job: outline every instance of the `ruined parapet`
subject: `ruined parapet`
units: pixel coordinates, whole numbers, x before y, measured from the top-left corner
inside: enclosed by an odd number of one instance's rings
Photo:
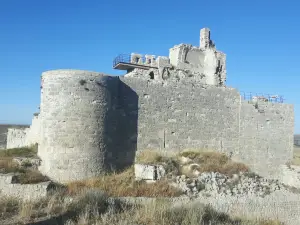
[[[97,176],[106,171],[110,157],[114,157],[113,153],[109,151],[114,148],[115,141],[114,140],[116,127],[114,109],[116,106],[116,99],[119,77],[111,77],[100,73],[76,70],[55,70],[42,73],[43,85],[41,92],[40,121],[41,128],[40,131],[41,135],[38,150],[38,156],[43,160],[39,169],[43,174],[55,181],[64,183],[70,181],[84,179]]]
[[[226,55],[221,52],[216,50],[214,43],[210,39],[210,30],[207,28],[205,28],[200,30],[200,47],[196,47],[188,44],[183,44],[177,45],[170,49],[170,53],[169,56],[171,65],[175,67],[179,71],[183,72],[185,74],[189,77],[193,77],[197,81],[201,83],[210,85],[219,86],[225,86],[226,80]]]
[[[133,64],[142,64],[143,62],[143,56],[140,54],[135,53],[131,53],[131,61],[129,61]]]
[[[152,67],[156,67],[157,65],[157,64],[156,60],[155,55],[145,55],[145,63],[144,61],[145,65],[148,65]]]
[[[184,79],[188,79],[198,83],[222,87],[226,86],[226,55],[219,51],[217,51],[214,43],[210,38],[210,31],[207,27],[200,30],[200,46],[193,46],[189,44],[182,44],[176,45],[169,50],[169,57],[164,57],[160,56],[156,58],[152,55],[145,55],[134,53],[132,53],[129,61],[123,54],[116,57],[113,64],[113,68],[123,70],[127,70],[125,77],[134,77],[147,80],[164,81],[170,80],[175,80],[179,81]]]
[[[38,143],[39,143],[40,131],[40,125],[39,118],[38,114],[34,114],[34,116],[32,120],[32,122],[29,129],[27,133],[27,143],[28,145],[32,145]]]
[[[37,143],[39,143],[39,138],[40,134],[39,129],[39,120],[38,115],[34,115],[33,120],[32,118],[32,123],[29,127],[23,128],[25,127],[15,128],[8,128],[6,146],[7,149],[14,148],[18,148],[25,147],[33,145]]]
[[[6,147],[7,149],[14,148],[18,148],[26,146],[28,146],[28,142],[27,135],[29,131],[29,128],[8,128],[7,136],[7,140]]]

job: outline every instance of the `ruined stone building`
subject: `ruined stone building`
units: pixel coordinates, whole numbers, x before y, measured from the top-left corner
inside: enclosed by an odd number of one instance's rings
[[[205,148],[223,152],[248,165],[256,172],[267,177],[276,177],[278,165],[285,164],[293,158],[294,111],[293,105],[256,100],[255,102],[244,100],[237,89],[226,87],[226,55],[218,50],[210,37],[210,30],[205,28],[200,31],[200,46],[193,46],[186,44],[177,45],[170,49],[168,57],[135,54],[118,56],[114,61],[113,67],[124,71],[125,75],[117,77],[95,72],[72,70],[55,70],[42,73],[42,80],[40,114],[34,118],[32,126],[26,130],[9,129],[7,146],[27,145],[38,142],[38,154],[42,161],[40,171],[56,181],[63,182],[96,176],[105,171],[116,168],[122,168],[133,163],[137,152],[147,149],[176,152],[184,149]]]

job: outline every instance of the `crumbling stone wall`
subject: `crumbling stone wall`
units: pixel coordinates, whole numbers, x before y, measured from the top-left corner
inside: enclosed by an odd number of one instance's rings
[[[39,143],[39,139],[40,129],[39,117],[38,115],[34,115],[34,117],[33,117],[31,125],[27,133],[27,141],[29,145]]]
[[[124,76],[120,79],[135,91],[139,97],[138,108],[138,127],[137,150],[152,149],[164,151],[178,151],[183,149],[200,148],[214,149],[224,152],[238,160],[247,164],[256,172],[267,177],[276,177],[279,165],[286,163],[292,159],[293,149],[293,121],[294,115],[293,106],[288,104],[260,103],[256,105],[242,101],[238,90],[232,88],[218,87],[196,83],[187,79],[177,82],[171,79],[163,82],[142,78]]]
[[[9,128],[7,134],[6,149],[12,148],[16,148],[28,146],[38,143],[40,134],[39,133],[40,125],[38,115],[34,115],[33,119],[32,120],[31,126],[27,128],[22,127],[20,128]]]
[[[28,143],[27,138],[27,134],[29,130],[29,128],[8,128],[7,135],[7,143],[6,148],[8,149],[13,148],[17,148],[27,146]]]
[[[226,78],[226,55],[222,52],[217,50],[215,45],[210,38],[210,31],[207,27],[200,30],[200,47],[193,46],[188,44],[183,44],[177,45],[170,49],[169,53],[170,63],[173,66],[178,70],[190,76],[194,76],[197,80],[200,83],[217,86],[225,86]]]

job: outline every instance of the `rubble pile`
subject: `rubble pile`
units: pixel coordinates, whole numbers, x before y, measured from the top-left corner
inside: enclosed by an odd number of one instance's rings
[[[217,172],[205,172],[200,174],[197,178],[190,178],[183,175],[175,177],[177,178],[171,184],[176,187],[181,189],[184,193],[190,196],[195,196],[203,195],[210,196],[223,195],[238,196],[242,197],[247,195],[251,195],[263,197],[273,192],[285,188],[278,180],[271,180],[265,179],[256,175],[252,173],[245,173],[235,174],[231,177],[222,174]]]

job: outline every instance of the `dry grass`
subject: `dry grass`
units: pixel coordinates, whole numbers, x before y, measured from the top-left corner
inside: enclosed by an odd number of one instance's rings
[[[13,162],[13,158],[16,157],[24,157],[33,158],[37,157],[37,145],[33,145],[29,147],[19,148],[8,149],[6,150],[0,151],[0,173],[16,173],[17,176],[20,184],[30,184],[42,182],[50,180],[45,176],[43,176],[39,171],[28,168],[24,168]]]
[[[17,164],[13,162],[11,157],[1,157],[0,160],[0,172],[3,173],[14,173],[22,171],[21,172],[25,171],[21,169],[20,169]]]
[[[31,184],[43,182],[49,181],[49,178],[41,174],[39,171],[30,169],[25,169],[24,172],[19,174],[18,177],[19,183],[24,184]]]
[[[17,148],[2,150],[0,152],[0,158],[7,157],[36,157],[37,155],[37,151],[38,147],[37,145],[33,145],[28,147]]]
[[[294,144],[294,154],[293,159],[291,163],[291,164],[295,165],[300,166],[300,146],[295,146]]]
[[[182,194],[182,192],[168,184],[167,181],[159,181],[155,183],[148,184],[144,182],[138,182],[134,180],[134,171],[133,166],[123,172],[105,175],[101,177],[82,181],[72,182],[67,185],[69,194],[77,193],[87,188],[94,188],[99,189],[105,192],[111,196],[123,196],[142,197],[140,196],[149,197],[173,197],[178,196]]]
[[[3,173],[15,173],[18,179],[19,183],[24,184],[30,184],[42,182],[50,180],[47,177],[42,175],[39,171],[31,169],[23,168],[19,167],[19,166],[11,160],[13,159],[8,157],[6,158],[1,158],[0,161],[0,172]]]
[[[155,150],[145,150],[143,151],[142,151],[137,154],[135,162],[137,163],[146,164],[159,163],[164,161],[165,160],[165,156],[164,158],[161,153]]]
[[[180,157],[183,157],[191,159],[191,163],[197,164],[199,165],[197,170],[201,173],[204,172],[218,172],[226,175],[231,176],[240,172],[249,172],[249,168],[245,164],[232,161],[229,157],[222,153],[210,150],[204,149],[197,149],[193,150],[187,150],[180,152],[177,156],[173,157],[162,156],[159,152],[155,151],[151,151],[149,150],[141,152],[137,157],[137,162],[147,164],[163,164],[166,168],[168,174],[172,169],[174,170],[178,169],[180,164]],[[186,175],[191,176],[191,174],[185,171],[181,170],[181,174],[182,173]]]
[[[249,172],[249,169],[245,164],[232,161],[229,157],[222,153],[216,152],[191,151],[184,151],[177,156],[182,157],[191,158],[192,162],[198,164],[199,166],[197,170],[201,173],[204,172],[218,172],[226,175],[231,177],[233,174],[237,174],[240,172]]]
[[[4,198],[0,199],[0,212],[1,218],[0,223],[3,224],[8,221],[12,224],[19,224],[30,223],[41,220],[56,217],[55,224],[82,225],[90,225],[95,224],[108,225],[112,224],[117,225],[130,225],[135,224],[144,225],[169,224],[192,225],[200,225],[204,224],[217,225],[280,225],[278,221],[254,221],[239,219],[234,219],[223,213],[220,213],[207,206],[200,205],[192,207],[188,206],[177,208],[171,208],[169,202],[161,200],[143,205],[130,205],[117,200],[113,201],[108,201],[108,197],[101,192],[91,190],[72,197],[74,201],[69,201],[59,193],[51,197],[43,199],[37,202],[24,202],[13,199]]]
[[[0,218],[1,220],[12,217],[14,215],[15,215],[18,210],[20,205],[20,201],[16,199],[12,198],[2,197],[0,199]]]

